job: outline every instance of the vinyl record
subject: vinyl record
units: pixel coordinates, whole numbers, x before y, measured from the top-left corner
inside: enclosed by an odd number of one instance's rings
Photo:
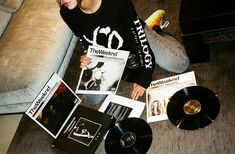
[[[187,87],[182,89],[178,91],[171,97],[169,102],[167,106],[167,115],[172,124],[179,128],[189,130],[193,130],[205,127],[214,121],[218,114],[220,109],[220,104],[219,100],[217,96],[214,92],[207,88],[198,86],[190,86],[192,87]]]
[[[110,130],[106,137],[105,144],[105,150],[107,154],[121,154],[119,153],[126,154],[144,154],[147,152],[151,145],[152,141],[152,132],[151,128],[146,121],[143,120],[139,118],[129,118],[125,119],[120,121],[121,122],[116,123],[114,127]]]

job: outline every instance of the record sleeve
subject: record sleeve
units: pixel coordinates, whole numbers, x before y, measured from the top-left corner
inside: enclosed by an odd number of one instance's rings
[[[102,104],[100,108],[99,107],[99,111],[113,116],[118,120],[116,121],[120,121],[126,118],[131,117],[135,117],[139,118],[143,112],[145,107],[145,104],[146,103],[135,100],[121,96],[113,94],[109,94]]]
[[[93,154],[102,141],[108,130],[114,125],[115,121],[116,121],[114,117],[100,112],[96,110],[80,105],[78,105],[78,106],[64,127],[62,131],[55,140],[53,144],[53,146],[66,152],[72,154],[74,154],[74,152],[81,154]]]
[[[79,77],[78,84],[75,92],[78,94],[115,94],[119,85],[129,54],[129,51],[119,50],[93,46],[89,46],[87,53],[87,56],[89,56],[92,58],[92,62],[84,68],[83,68]]]
[[[25,113],[28,116],[34,121],[41,127],[45,130],[54,138],[56,138],[62,129],[68,119],[71,115],[72,113],[80,103],[82,101],[77,96],[71,89],[60,77],[57,73],[53,73],[52,75],[34,100]]]
[[[146,106],[147,122],[149,123],[158,121],[167,120],[168,118],[166,109],[168,104],[169,100],[175,92],[185,87],[192,86],[197,86],[195,76],[194,70],[190,72],[188,72],[180,74],[157,80],[151,82],[151,86],[146,90]]]
[[[59,74],[54,73],[49,79],[38,95],[30,106],[25,113],[34,121],[51,135],[55,139],[53,145],[55,147],[64,151],[68,153],[73,153],[75,151],[81,154],[89,154],[94,152],[101,142],[109,129],[109,127],[113,126],[116,120],[113,116],[109,115],[87,107],[80,105],[81,101],[79,98],[58,75]]]

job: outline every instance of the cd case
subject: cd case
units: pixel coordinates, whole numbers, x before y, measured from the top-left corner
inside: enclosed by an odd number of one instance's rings
[[[173,95],[174,93],[183,88],[191,86],[195,86],[197,85],[194,71],[193,71],[185,73],[169,77],[158,80],[152,81],[150,86],[146,91],[146,104],[147,122],[149,123],[159,121],[166,120],[168,119],[167,112],[167,105],[170,99]]]
[[[116,93],[119,84],[126,64],[129,55],[129,51],[119,50],[93,46],[89,46],[88,50],[87,51],[87,56],[89,56],[92,58],[92,62],[85,68],[83,68],[80,75],[75,93],[80,94],[109,94]]]
[[[107,132],[110,126],[115,122],[114,117],[109,115],[87,107],[81,105],[81,100],[77,96],[59,76],[55,72],[42,89],[25,113],[34,121],[52,136],[55,140],[53,146],[66,152],[69,153],[76,151],[79,153],[93,153],[102,141],[104,136]]]

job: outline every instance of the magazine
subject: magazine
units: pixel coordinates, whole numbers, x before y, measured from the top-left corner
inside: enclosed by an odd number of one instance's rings
[[[158,121],[167,120],[168,119],[167,114],[167,105],[171,97],[176,92],[182,89],[183,88],[191,86],[197,86],[194,71],[193,71],[185,73],[169,77],[158,80],[152,81],[149,88],[147,88],[146,93],[146,104],[147,122],[149,123]]]
[[[34,121],[51,135],[55,139],[54,146],[55,147],[69,153],[76,151],[79,153],[94,153],[94,152],[103,139],[108,130],[115,122],[115,118],[109,115],[87,107],[81,105],[81,100],[77,96],[59,76],[55,72],[42,89],[36,98],[30,106],[25,113]]]
[[[135,100],[120,96],[113,94],[109,94],[99,109],[99,111],[113,116],[116,118],[117,122],[130,117],[135,117],[139,118],[141,115],[145,107],[145,103]]]
[[[77,86],[75,93],[80,94],[111,94],[111,93],[115,94],[118,88],[124,69],[129,55],[129,51],[119,50],[100,47],[93,46],[89,46],[87,53],[87,55],[91,57],[92,61],[87,67],[82,69]]]

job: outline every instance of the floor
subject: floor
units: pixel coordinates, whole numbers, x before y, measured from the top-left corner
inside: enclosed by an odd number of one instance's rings
[[[6,154],[8,148],[14,135],[17,128],[20,120],[22,116],[22,114],[15,114],[13,115],[0,115],[0,134],[1,138],[0,143],[0,154]]]

